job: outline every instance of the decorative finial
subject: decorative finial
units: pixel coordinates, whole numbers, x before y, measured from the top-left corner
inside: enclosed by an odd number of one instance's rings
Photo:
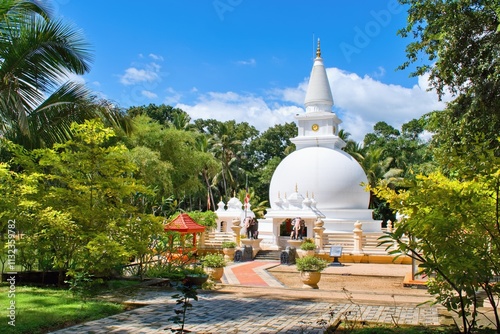
[[[317,48],[316,52],[316,56],[317,58],[321,58],[320,42],[320,39],[318,38]]]
[[[280,200],[280,192],[278,190],[278,197]]]
[[[298,191],[298,186],[296,182],[295,189],[296,194]]]

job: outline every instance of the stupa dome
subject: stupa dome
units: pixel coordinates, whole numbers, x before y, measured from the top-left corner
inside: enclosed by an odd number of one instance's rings
[[[365,191],[361,183],[367,183],[367,178],[362,168],[354,158],[343,151],[324,147],[306,147],[290,154],[281,162],[275,171],[271,180],[269,195],[272,209],[279,209],[277,203],[279,194],[294,193],[295,189],[312,194],[319,210],[346,209],[367,209],[369,204],[369,192]]]

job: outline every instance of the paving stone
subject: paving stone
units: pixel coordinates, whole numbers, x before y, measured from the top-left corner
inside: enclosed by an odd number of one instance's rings
[[[331,303],[308,300],[278,300],[263,298],[236,298],[230,294],[212,294],[199,294],[199,301],[192,301],[193,307],[188,313],[185,328],[197,334],[219,334],[246,333],[250,334],[281,333],[293,334],[304,333],[323,333],[325,325],[334,323],[338,320],[362,321],[377,323],[424,325],[439,325],[438,307],[433,306],[407,307],[384,305],[370,305],[356,304],[349,301],[342,303]],[[176,300],[171,297],[176,291],[158,291],[154,293],[142,293],[130,302],[145,304],[145,306],[117,315],[75,326],[54,332],[58,334],[91,333],[169,333],[164,329],[180,327],[167,320],[174,315]],[[270,286],[279,289],[284,287],[264,270],[273,263],[265,263],[261,266],[252,265],[254,272]],[[226,267],[223,283],[239,285],[239,280],[230,268]],[[249,263],[234,264],[234,267],[243,267]]]
[[[339,304],[334,305],[324,302],[273,300],[254,298],[248,298],[235,300],[229,295],[212,295],[206,298],[200,298],[198,302],[193,301],[193,309],[189,311],[186,322],[185,327],[197,333],[322,333],[323,327],[317,323],[321,318],[329,323],[339,319],[349,319],[353,321],[362,321],[392,323],[396,320],[400,324],[417,324],[437,325],[439,320],[437,308],[433,307],[424,308],[420,307],[394,307],[367,305]],[[91,322],[54,332],[58,334],[81,333],[165,333],[164,329],[168,327],[178,327],[167,320],[173,315],[173,308],[163,308],[160,312],[158,305],[150,305],[141,308],[126,312],[122,314]],[[329,319],[331,311],[334,317]]]

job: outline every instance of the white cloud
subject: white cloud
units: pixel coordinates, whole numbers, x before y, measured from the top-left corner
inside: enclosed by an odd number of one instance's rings
[[[274,89],[271,93],[274,97],[280,99],[284,101],[293,103],[300,106],[303,106],[305,98],[307,88],[308,84],[308,78],[307,78],[297,86],[294,88]]]
[[[343,122],[340,127],[350,133],[353,140],[361,143],[366,133],[373,132],[373,126],[376,122],[384,121],[396,128],[400,128],[402,124],[433,110],[442,110],[445,106],[444,102],[439,102],[435,93],[427,91],[428,85],[427,78],[423,77],[419,78],[418,84],[411,88],[403,87],[399,85],[386,84],[367,76],[361,77],[354,73],[350,73],[337,68],[328,68],[327,72],[332,90],[334,101],[334,111]],[[191,105],[179,103],[175,107],[183,109],[194,119],[201,118],[206,119],[213,118],[221,121],[234,120],[241,122],[245,121],[256,127],[260,131],[264,131],[273,125],[296,121],[293,115],[304,112],[303,104],[308,83],[308,77],[294,87],[290,87],[269,91],[266,97],[230,92],[211,92],[200,96],[196,102]]]
[[[262,97],[258,97],[251,95],[242,95],[232,92],[221,93],[217,92],[211,92],[201,96],[195,105],[178,104],[174,107],[183,109],[194,119],[202,118],[203,119],[215,119],[222,121],[236,120],[238,122],[247,122],[251,125],[255,126],[258,130],[263,131],[275,125],[294,121],[293,115],[297,113],[303,112],[303,109],[296,106],[276,105],[271,107]]]
[[[376,78],[380,78],[384,76],[386,72],[385,68],[381,66],[380,66],[376,69],[378,70],[371,75]]]
[[[166,91],[168,94],[164,99],[163,103],[168,105],[172,105],[177,104],[180,100],[182,96],[181,94],[171,87],[170,87],[166,89]]]
[[[160,80],[160,72],[161,66],[156,63],[152,62],[143,66],[145,68],[130,67],[126,69],[124,74],[120,76],[120,83],[126,85],[130,85],[147,82],[148,83],[155,82]]]
[[[445,106],[445,102],[439,102],[436,93],[432,91],[427,91],[428,85],[427,78],[419,78],[419,83],[411,88],[406,88],[399,85],[386,84],[367,76],[361,77],[354,73],[350,73],[336,68],[328,68],[327,72],[332,90],[334,101],[340,117],[343,121],[342,127],[352,134],[353,139],[360,142],[366,132],[371,132],[374,124],[379,121],[384,121],[398,129],[403,124],[428,112],[435,110],[442,110]]]
[[[150,52],[149,57],[152,58],[154,60],[158,61],[162,61],[165,59],[160,55],[158,55],[151,53]]]
[[[148,98],[153,99],[158,97],[156,93],[147,90],[143,90],[142,89],[141,94],[144,96]]]
[[[252,58],[248,60],[244,60],[236,61],[236,64],[246,66],[255,66],[256,64],[256,60]]]

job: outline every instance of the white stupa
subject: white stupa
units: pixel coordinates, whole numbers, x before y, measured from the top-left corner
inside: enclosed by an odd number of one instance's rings
[[[372,210],[368,209],[370,195],[361,184],[367,184],[367,177],[359,163],[350,155],[341,150],[346,144],[338,135],[340,120],[332,110],[334,104],[328,79],[321,54],[319,41],[305,100],[305,113],[295,115],[298,125],[298,135],[290,140],[296,145],[296,150],[285,158],[276,169],[271,180],[269,193],[271,206],[267,212],[265,221],[274,225],[266,231],[274,236],[266,243],[277,244],[279,237],[279,226],[285,219],[299,216],[305,219],[308,227],[308,237],[312,237],[312,229],[317,219],[323,219],[325,232],[352,232],[356,221],[361,222],[364,232],[381,232],[381,222],[372,220]],[[262,229],[266,225],[261,223]]]

